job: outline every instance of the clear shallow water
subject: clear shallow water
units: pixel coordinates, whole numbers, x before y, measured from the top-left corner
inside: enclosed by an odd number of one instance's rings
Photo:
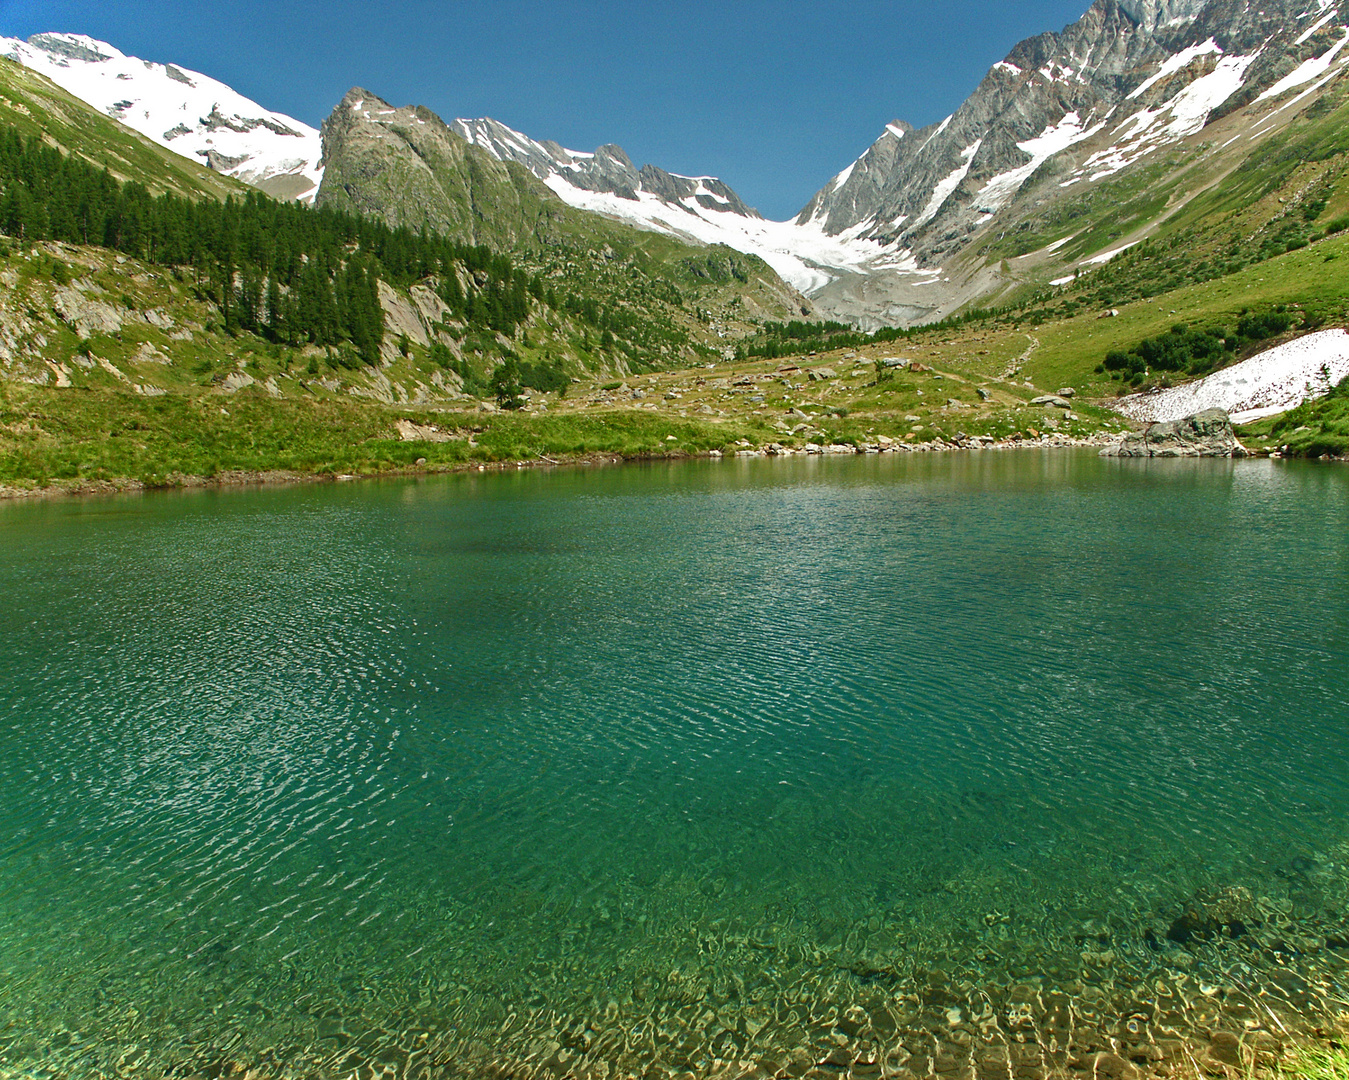
[[[1073,1070],[1113,1075],[1195,1059],[1249,1058],[1349,1008],[1349,471],[1288,463],[1111,462],[1076,454],[989,454],[633,467],[0,508],[0,1076],[191,1075],[334,1076],[901,1075],[1027,1078]]]

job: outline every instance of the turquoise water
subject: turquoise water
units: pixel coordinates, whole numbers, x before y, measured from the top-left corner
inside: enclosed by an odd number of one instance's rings
[[[1313,462],[1113,462],[1074,452],[691,463],[0,507],[0,1077],[172,1076],[921,1076],[1009,1078],[1248,1060],[1349,1011],[1349,471]]]

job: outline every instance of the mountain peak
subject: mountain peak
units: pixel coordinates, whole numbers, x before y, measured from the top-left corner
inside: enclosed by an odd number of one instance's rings
[[[313,200],[321,180],[319,132],[290,117],[266,109],[212,78],[168,64],[154,63],[127,56],[109,44],[84,35],[44,32],[24,41],[0,37],[0,54],[42,74],[71,94],[165,148],[282,198]]]
[[[1209,0],[1112,0],[1140,26],[1148,32],[1154,32],[1157,28],[1178,25],[1196,18],[1207,4]]]

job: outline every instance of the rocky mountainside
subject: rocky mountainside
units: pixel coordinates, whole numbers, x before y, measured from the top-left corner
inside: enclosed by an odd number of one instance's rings
[[[524,169],[507,164],[466,141],[436,115],[421,107],[396,108],[364,89],[352,88],[322,125],[324,178],[316,199],[317,204],[379,216],[392,225],[439,231],[469,242],[509,248],[531,235],[546,243],[555,233],[564,207]]]
[[[0,54],[46,76],[81,100],[171,150],[279,198],[313,201],[324,175],[321,132],[293,118],[270,111],[207,76],[169,64],[154,63],[125,55],[108,43],[78,34],[39,34],[25,41],[0,37]],[[491,119],[458,120],[445,126],[499,163],[519,163],[567,205],[701,246],[722,244],[762,258],[794,286],[805,291],[829,282],[833,265],[857,269],[876,254],[876,244],[857,245],[825,236],[820,230],[765,221],[718,178],[682,176],[648,164],[638,170],[618,146],[605,146],[592,153],[568,150],[554,142],[535,140]],[[498,228],[490,216],[500,210],[510,215],[520,196],[519,191],[502,205],[485,204],[469,214],[433,212],[430,219],[459,231],[495,241],[518,234],[520,222]],[[418,183],[413,181],[404,208],[416,215]],[[488,188],[506,174],[488,168],[483,179]],[[457,197],[450,201],[472,208],[474,200]],[[471,178],[464,178],[467,187],[482,186]],[[397,214],[400,197],[388,201]]]
[[[446,123],[424,107],[395,107],[363,89],[354,88],[322,125],[324,176],[316,204],[378,216],[392,225],[431,229],[465,241],[506,249],[553,250],[564,260],[567,251],[628,250],[641,234],[664,234],[660,244],[653,235],[639,245],[658,261],[682,264],[708,280],[747,283],[758,296],[745,298],[754,309],[792,317],[815,313],[804,297],[777,275],[772,260],[760,262],[752,245],[729,244],[722,229],[700,232],[683,222],[705,221],[684,204],[697,198],[692,194],[679,202],[667,201],[648,189],[594,190],[563,181],[556,172],[544,180],[538,153],[556,161],[572,155],[558,147],[532,143],[491,121]],[[611,146],[575,168],[577,178],[598,188],[619,186],[624,176],[676,185],[688,179],[648,168],[638,175],[621,151]],[[707,212],[708,216],[769,225],[754,214]],[[515,150],[511,155],[481,145],[487,131]],[[637,207],[633,213],[607,212],[609,204]],[[680,227],[661,224],[660,214],[676,219]]]
[[[1224,134],[1241,151],[1283,127],[1346,69],[1349,7],[1345,0],[1272,0],[1257,7],[1243,0],[1097,0],[1082,18],[1058,34],[1046,33],[1022,42],[990,70],[973,94],[943,122],[919,130],[894,121],[868,151],[826,185],[801,212],[796,222],[913,254],[921,266],[951,270],[968,247],[1019,227],[1028,211],[1040,211],[1047,201],[1085,199],[1105,181],[1161,163],[1182,169],[1194,156],[1166,157],[1172,147],[1198,152],[1209,125],[1244,110],[1244,117]],[[904,288],[903,275],[890,275],[890,285],[852,282],[820,299],[824,308],[849,307],[845,291],[851,287],[854,315],[884,313],[903,318],[951,309],[954,301],[997,290],[997,282],[985,274],[971,287],[967,264],[964,283],[944,274],[945,290]]]
[[[321,177],[319,132],[295,119],[266,109],[213,78],[169,64],[153,63],[126,55],[105,42],[74,34],[38,34],[26,41],[0,37],[0,54],[42,74],[74,96],[166,148],[279,197],[313,200]]]

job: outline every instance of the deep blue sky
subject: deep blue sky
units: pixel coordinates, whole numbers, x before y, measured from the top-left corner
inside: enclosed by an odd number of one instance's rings
[[[536,138],[551,138],[580,151],[611,141],[623,145],[638,166],[648,162],[685,174],[720,176],[769,218],[792,216],[834,174],[862,153],[892,118],[923,126],[950,113],[1019,39],[1047,30],[1058,30],[1084,13],[1091,0],[911,0],[820,2],[801,0],[687,0],[683,3],[559,0],[232,0],[220,4],[174,0],[0,0],[0,34],[21,37],[48,30],[87,33],[142,59],[171,62],[211,75],[266,106],[316,125],[354,84],[397,104],[423,104],[446,118],[491,116]]]

